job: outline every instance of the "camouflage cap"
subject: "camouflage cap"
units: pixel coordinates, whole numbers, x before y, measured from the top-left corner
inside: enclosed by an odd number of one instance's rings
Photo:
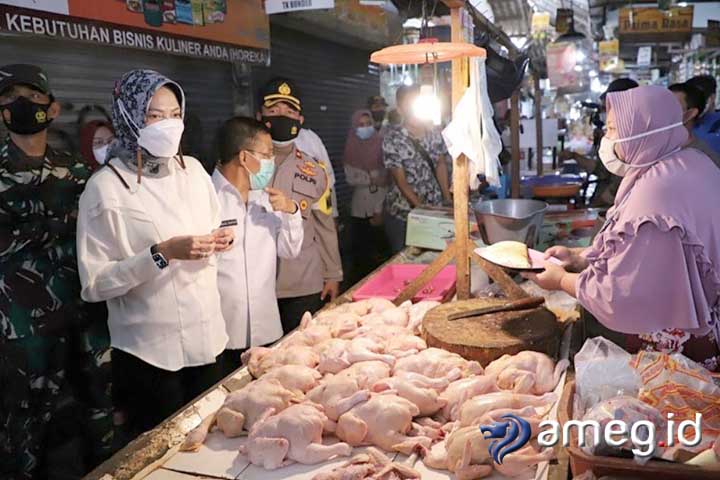
[[[42,93],[48,95],[53,96],[46,73],[41,68],[34,65],[26,64],[12,64],[0,67],[0,93],[13,86],[18,85],[27,85],[38,90]]]

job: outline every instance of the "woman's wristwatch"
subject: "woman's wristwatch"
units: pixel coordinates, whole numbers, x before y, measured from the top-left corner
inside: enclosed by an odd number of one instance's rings
[[[160,270],[164,269],[169,266],[169,263],[163,255],[158,250],[158,244],[156,244],[151,247],[150,251],[151,251],[152,258],[156,265]]]

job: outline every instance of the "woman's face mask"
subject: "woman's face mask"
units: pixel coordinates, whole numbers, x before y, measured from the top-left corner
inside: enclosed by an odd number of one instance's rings
[[[96,162],[100,165],[105,164],[106,160],[107,152],[110,144],[106,144],[99,147],[93,149],[93,154]]]
[[[600,158],[607,170],[616,175],[623,177],[633,168],[644,168],[653,165],[663,157],[647,163],[635,165],[629,164],[618,158],[615,152],[615,144],[638,139],[657,133],[672,129],[679,126],[683,126],[682,121],[674,124],[669,125],[636,135],[629,137],[617,139],[610,138],[607,134],[601,139],[600,146],[598,152]]]
[[[152,155],[159,158],[170,158],[175,156],[178,152],[182,135],[184,130],[184,122],[180,119],[166,119],[151,124],[139,130],[138,144],[146,150]]]
[[[362,140],[367,140],[372,137],[375,132],[375,130],[373,126],[362,126],[356,128],[356,135]]]

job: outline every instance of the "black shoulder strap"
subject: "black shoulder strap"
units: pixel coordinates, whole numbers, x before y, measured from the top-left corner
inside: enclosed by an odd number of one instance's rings
[[[130,190],[130,188],[128,184],[118,171],[113,165],[108,162],[103,165],[111,169],[122,183],[126,189]]]

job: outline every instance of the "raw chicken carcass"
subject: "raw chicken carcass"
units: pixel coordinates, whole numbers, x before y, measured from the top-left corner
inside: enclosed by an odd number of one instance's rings
[[[301,329],[309,328],[313,326],[324,326],[330,328],[331,335],[335,338],[343,336],[357,329],[360,325],[361,317],[355,313],[342,310],[338,308],[318,314],[315,318],[303,317],[301,324]]]
[[[557,396],[553,393],[549,393],[539,396],[515,393],[502,391],[479,396],[466,401],[460,409],[459,420],[462,427],[474,425],[485,415],[495,410],[506,409],[520,409],[526,407],[544,407],[549,408],[557,400]]]
[[[420,337],[413,335],[406,334],[404,335],[400,335],[394,336],[387,340],[385,347],[385,352],[398,358],[416,354],[427,348],[426,342]]]
[[[358,337],[352,340],[333,339],[323,343],[319,346],[320,360],[318,369],[322,374],[331,373],[338,373],[343,370],[356,363],[370,361],[382,361],[390,366],[394,365],[395,360],[394,356],[381,353],[383,349],[381,345],[369,338],[362,337]]]
[[[390,377],[375,383],[372,387],[373,392],[381,392],[391,390],[397,392],[397,395],[408,400],[418,407],[420,416],[431,416],[446,405],[446,400],[440,399],[437,392],[433,389],[418,387],[408,380],[400,377]]]
[[[366,479],[381,480],[386,480],[421,479],[420,473],[405,464],[398,462],[393,462],[382,452],[376,448],[370,447],[366,452],[355,456],[345,463],[329,472],[323,472],[314,476],[311,480],[362,480]]]
[[[370,391],[361,389],[357,378],[350,376],[331,376],[327,379],[322,381],[320,385],[307,393],[306,399],[315,403],[323,406],[325,413],[332,422],[336,421],[344,413],[348,411],[356,405],[369,399],[370,395]],[[326,428],[330,432],[334,431],[334,425],[327,423]]]
[[[508,415],[514,415],[525,420],[530,424],[531,430],[531,438],[536,438],[541,429],[540,425],[545,417],[548,409],[538,412],[538,409],[534,407],[529,406],[520,409],[502,408],[504,409],[494,410],[482,416],[473,423],[476,425],[491,425],[495,423],[501,423],[507,420],[502,417]]]
[[[392,309],[385,310],[380,313],[371,313],[362,317],[361,321],[361,325],[364,326],[380,328],[389,325],[403,327],[403,328],[407,327],[408,321],[408,314],[404,309],[398,308],[394,308]]]
[[[331,445],[322,445],[322,434],[327,418],[319,405],[305,403],[292,406],[275,415],[274,409],[267,410],[262,417],[254,426],[250,432],[247,444],[240,447],[240,452],[248,455],[249,462],[269,470],[276,469],[294,462],[305,464],[316,464],[337,456],[350,456],[352,449],[347,443],[338,443]]]
[[[478,362],[465,360],[459,355],[437,348],[429,348],[416,354],[398,359],[395,365],[394,371],[394,375],[409,373],[414,373],[433,379],[446,377],[453,369],[459,369],[464,377],[476,374],[482,374],[483,370]]]
[[[382,344],[385,344],[394,337],[402,335],[408,335],[412,333],[406,328],[398,326],[387,325],[381,328],[377,328],[372,326],[362,326],[352,331],[345,334],[340,338],[352,339],[358,337],[365,337],[370,338]]]
[[[422,323],[425,316],[430,310],[441,304],[439,302],[431,301],[422,301],[407,307],[409,319],[408,327],[414,334],[422,334]]]
[[[301,346],[305,346],[312,347],[332,338],[332,334],[331,327],[321,324],[309,325],[308,320],[311,317],[309,313],[306,313],[302,321],[301,328],[293,333],[279,345],[283,348],[287,348],[300,345]],[[305,328],[302,327],[305,324]]]
[[[478,427],[464,427],[453,432],[441,443],[435,445],[422,461],[428,466],[432,468],[448,470],[454,473],[458,480],[468,480],[480,478],[490,475],[494,468],[504,475],[512,477],[529,474],[529,470],[538,463],[551,460],[554,454],[552,449],[548,449],[538,454],[530,445],[504,457],[501,465],[493,462],[488,449],[493,439],[487,437]]]
[[[184,451],[197,451],[204,442],[210,430],[216,425],[228,437],[235,437],[241,435],[244,428],[250,430],[266,411],[271,408],[279,412],[287,408],[292,404],[302,401],[302,395],[286,388],[276,379],[267,379],[269,380],[255,381],[250,383],[241,389],[230,393],[219,410],[205,419],[194,429],[189,433],[180,449]]]
[[[295,391],[304,394],[318,385],[323,375],[316,370],[302,365],[283,365],[283,366],[275,368],[267,372],[259,381],[264,381],[273,379],[278,381],[286,389]]]
[[[412,437],[407,435],[411,430],[413,417],[419,414],[419,409],[412,403],[405,399],[388,392],[380,394],[373,394],[369,400],[356,406],[339,417],[335,434],[341,439],[353,446],[374,445],[386,451],[397,451],[408,455],[414,450],[419,447],[427,449],[432,442],[431,438],[422,436]]]
[[[383,379],[390,377],[391,368],[387,363],[379,361],[366,361],[356,363],[338,373],[337,376],[349,376],[353,378],[356,378],[361,389],[368,389],[373,385]]]
[[[253,347],[249,349],[241,355],[241,359],[244,365],[247,365],[248,370],[254,378],[259,378],[269,370],[285,365],[302,365],[311,368],[315,368],[319,361],[319,357],[315,351],[311,348],[306,346],[294,346],[290,348],[275,347],[277,348]]]
[[[466,401],[477,396],[492,392],[498,391],[494,378],[483,375],[477,375],[458,380],[451,383],[441,394],[441,398],[445,400],[446,404],[442,411],[442,418],[447,421],[453,421],[457,420],[462,406]]]
[[[562,374],[570,364],[567,360],[562,360],[555,365],[552,359],[543,353],[531,351],[524,351],[514,355],[505,355],[489,364],[485,370],[485,374],[496,378],[498,387],[504,390],[511,390],[517,393],[529,393],[539,395],[552,391],[559,381]]]

